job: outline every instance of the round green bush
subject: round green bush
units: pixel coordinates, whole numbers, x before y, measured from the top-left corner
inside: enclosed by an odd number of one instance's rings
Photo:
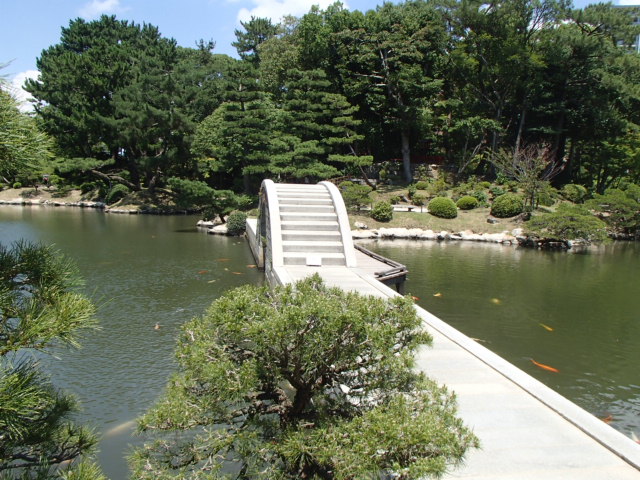
[[[478,206],[479,202],[477,198],[470,195],[461,197],[457,202],[456,205],[459,209],[464,210],[470,210],[475,208]]]
[[[561,193],[564,198],[574,203],[583,203],[587,195],[587,190],[584,186],[577,184],[567,184],[562,187]]]
[[[524,211],[524,202],[521,196],[511,193],[506,193],[498,197],[494,200],[491,209],[490,214],[498,218],[506,218],[516,216]]]
[[[411,200],[413,205],[420,206],[421,206],[425,205],[426,201],[426,196],[422,194],[414,194]]]
[[[371,212],[371,217],[375,220],[381,222],[386,222],[390,221],[393,217],[393,207],[390,203],[385,201],[382,201],[375,204]]]
[[[235,211],[228,216],[226,221],[227,229],[229,235],[237,236],[243,234],[246,230],[246,226],[247,214],[243,212]]]
[[[115,184],[109,191],[106,196],[105,200],[106,204],[110,205],[118,201],[126,196],[130,191],[128,187],[122,184]]]
[[[428,181],[418,181],[417,183],[416,181],[415,187],[419,190],[426,190],[429,188],[430,184]]]
[[[13,188],[16,189],[22,188],[22,183],[20,182],[16,182],[13,184]]]
[[[401,197],[396,195],[397,196],[392,196],[389,200],[390,203],[394,205],[397,204],[399,204],[401,201],[402,200]]]
[[[554,205],[558,196],[558,191],[554,188],[550,186],[544,189],[537,194],[537,201],[538,205],[549,207]]]
[[[443,197],[437,197],[429,202],[428,207],[428,211],[433,215],[440,218],[452,219],[457,217],[457,208],[455,204],[452,199]]]

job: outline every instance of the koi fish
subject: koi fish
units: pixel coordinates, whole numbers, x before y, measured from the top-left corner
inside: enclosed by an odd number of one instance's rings
[[[244,273],[240,272],[236,272],[234,271],[230,273],[237,275],[241,275]]]
[[[442,297],[442,293],[439,292],[433,295],[435,297]]]
[[[247,265],[247,268],[254,268],[258,267],[254,264],[249,264],[251,265]]]
[[[220,258],[215,260],[218,262],[227,262],[230,260],[227,258]]]
[[[610,421],[613,421],[613,417],[610,413],[607,417],[600,419],[604,422],[608,424],[612,422]]]
[[[206,283],[212,284],[210,283],[214,283],[218,280],[213,279],[215,280],[211,280]]]
[[[208,270],[202,270],[198,271],[198,274],[205,274],[209,272]]]
[[[558,373],[559,373],[559,370],[558,369],[548,365],[543,364],[538,362],[533,359],[530,359],[532,363],[540,368],[551,372]]]
[[[631,432],[631,439],[637,443],[640,444],[640,438],[634,433],[636,432]]]
[[[492,301],[490,302],[496,305],[500,305],[501,304],[501,300],[497,298],[493,298],[489,301]]]
[[[415,301],[419,301],[419,297],[415,296],[411,296],[412,300]]]
[[[539,325],[549,332],[554,331],[554,328],[551,327],[543,323],[539,323]]]
[[[154,327],[154,330],[159,330],[161,327],[159,323],[156,323]]]

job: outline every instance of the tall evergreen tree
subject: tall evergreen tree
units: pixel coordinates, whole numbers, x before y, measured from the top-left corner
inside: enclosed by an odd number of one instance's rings
[[[258,89],[255,70],[248,63],[238,62],[233,74],[233,81],[229,83],[226,102],[222,103],[216,110],[199,125],[195,135],[193,151],[196,155],[207,162],[212,172],[219,175],[227,175],[231,180],[242,178],[242,188],[248,193],[253,190],[252,177],[260,181],[265,173],[270,171],[272,146],[272,133],[278,120],[275,107],[266,94]]]
[[[357,107],[352,106],[343,95],[331,91],[331,84],[322,70],[315,70],[294,70],[289,73],[290,79],[286,84],[286,92],[283,102],[283,113],[281,140],[286,145],[274,159],[276,171],[286,178],[301,179],[323,179],[338,175],[345,167],[350,165],[359,167],[371,164],[372,156],[357,156],[355,144],[364,138],[355,131],[359,123],[354,117]]]
[[[405,178],[411,181],[411,136],[424,127],[424,113],[430,109],[438,98],[442,86],[441,67],[447,37],[441,15],[431,3],[415,0],[397,5],[387,3],[375,11],[367,12],[361,28],[345,30],[337,34],[335,38],[338,43],[340,72],[347,97],[364,108],[364,115],[376,117],[385,130],[399,136]]]
[[[269,18],[257,18],[252,16],[248,22],[240,22],[245,31],[235,30],[236,41],[232,44],[236,49],[241,59],[248,61],[257,67],[260,62],[259,46],[267,40],[275,36],[278,32],[278,26],[273,24]]]

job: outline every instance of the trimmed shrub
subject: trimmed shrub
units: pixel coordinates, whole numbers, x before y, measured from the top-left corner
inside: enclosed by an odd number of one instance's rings
[[[347,208],[359,210],[361,206],[371,203],[371,198],[369,194],[372,190],[372,188],[368,186],[345,181],[340,184],[340,188],[343,199]]]
[[[478,206],[479,202],[477,198],[473,196],[468,195],[462,197],[457,201],[456,206],[462,210],[470,210],[475,208]]]
[[[437,217],[442,218],[451,219],[457,217],[457,208],[455,203],[449,198],[441,197],[437,197],[429,202],[428,209],[429,213]]]
[[[396,195],[397,196],[392,196],[389,200],[389,202],[393,205],[399,204],[401,201],[402,200],[401,197]]]
[[[412,200],[412,204],[417,206],[421,206],[425,205],[427,199],[425,195],[419,194],[414,194],[411,200]]]
[[[430,182],[426,181],[418,181],[417,183],[416,181],[415,187],[419,190],[426,190],[429,188],[430,184]]]
[[[126,196],[130,191],[128,187],[122,184],[116,184],[111,188],[107,194],[105,199],[105,203],[109,205],[115,203]]]
[[[548,184],[545,188],[538,192],[536,200],[538,205],[544,206],[548,207],[554,205],[558,196],[558,192],[555,188]]]
[[[242,235],[246,230],[246,226],[247,214],[243,212],[237,211],[233,211],[227,218],[226,224],[227,226],[228,234],[235,236]]]
[[[51,195],[54,198],[61,198],[65,197],[69,195],[72,189],[71,186],[65,185],[61,185],[63,186],[57,186],[57,188],[55,189]]]
[[[589,243],[594,242],[599,243],[607,240],[606,223],[594,216],[583,206],[563,204],[558,207],[557,212],[542,214],[533,218],[525,223],[527,234],[536,237],[554,239],[565,241],[576,240],[581,240]]]
[[[385,201],[382,201],[375,204],[371,212],[371,217],[375,220],[381,222],[386,222],[390,221],[393,217],[393,207],[390,203]]]
[[[482,188],[489,188],[491,187],[491,183],[487,181],[483,181],[479,183],[479,186]]]
[[[493,197],[494,198],[498,197],[505,194],[506,192],[502,187],[498,186],[494,186],[489,189],[489,191]]]
[[[15,182],[12,187],[15,189],[23,188],[22,187],[22,183],[20,182]]]
[[[524,210],[524,202],[521,196],[511,193],[507,193],[500,196],[495,199],[492,205],[490,214],[498,218],[506,218],[515,216],[522,213]]]
[[[95,183],[91,182],[85,182],[80,185],[80,190],[82,194],[85,194],[90,192],[96,189],[97,188]]]
[[[475,191],[471,193],[471,197],[472,196],[478,200],[478,205],[484,207],[488,206],[488,196],[486,192],[482,191]]]
[[[578,184],[567,184],[562,187],[561,191],[561,195],[566,199],[574,203],[583,203],[586,198],[588,193],[587,189],[583,186]]]
[[[408,186],[408,197],[411,199],[416,193],[417,189],[416,185],[412,184]]]

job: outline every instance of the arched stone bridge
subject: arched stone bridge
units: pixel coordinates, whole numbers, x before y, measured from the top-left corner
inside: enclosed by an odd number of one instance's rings
[[[346,208],[338,187],[328,181],[316,184],[277,184],[270,180],[264,180],[260,192],[259,218],[254,228],[250,224],[249,234],[254,254],[260,267],[264,268],[268,281],[273,285],[287,283],[318,272],[328,284],[371,294],[379,294],[378,284],[395,285],[399,292],[406,277],[406,268],[402,265],[369,252],[365,248],[354,247]]]

